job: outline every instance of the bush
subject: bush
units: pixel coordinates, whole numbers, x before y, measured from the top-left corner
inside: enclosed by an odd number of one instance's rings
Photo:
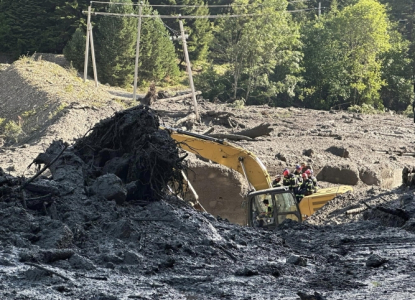
[[[410,118],[413,118],[414,117],[413,106],[414,105],[410,104],[405,111],[402,112],[402,114]]]
[[[13,142],[18,142],[18,138],[23,132],[23,131],[20,125],[13,121],[9,121],[4,127],[4,133],[5,137],[9,139],[15,141]]]

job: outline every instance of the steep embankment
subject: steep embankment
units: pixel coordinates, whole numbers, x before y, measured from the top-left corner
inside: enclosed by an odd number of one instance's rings
[[[2,148],[3,154],[0,159],[0,164],[7,170],[17,174],[22,174],[26,167],[31,162],[34,153],[40,152],[48,146],[53,140],[62,139],[69,142],[84,135],[95,123],[104,118],[123,108],[119,102],[113,101],[114,97],[109,91],[108,87],[100,85],[97,89],[92,81],[84,82],[75,70],[44,60],[39,55],[36,59],[25,57],[15,62],[6,69],[0,73],[0,116],[1,120],[0,135],[5,146],[12,146]],[[25,147],[23,151],[19,146]]]

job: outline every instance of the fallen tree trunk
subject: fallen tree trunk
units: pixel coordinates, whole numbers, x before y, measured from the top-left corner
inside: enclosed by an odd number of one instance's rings
[[[169,102],[177,101],[185,99],[190,98],[192,97],[192,93],[188,94],[187,94],[174,97],[166,98],[157,100],[157,102],[164,102],[171,101]],[[197,95],[201,95],[203,93],[200,91],[196,91],[195,93],[196,97]]]
[[[240,135],[249,137],[253,139],[260,136],[268,135],[274,130],[271,128],[269,123],[263,123],[253,128],[245,130],[238,132],[234,133],[237,135]]]
[[[220,139],[226,139],[236,141],[244,140],[248,141],[252,141],[253,139],[249,137],[241,135],[233,134],[224,134],[219,133],[215,134],[209,134],[209,136]]]
[[[177,122],[176,120],[175,126],[178,126],[185,122],[186,122],[190,121],[188,122],[194,123],[196,120],[196,115],[193,113],[192,113],[187,116],[178,120]]]

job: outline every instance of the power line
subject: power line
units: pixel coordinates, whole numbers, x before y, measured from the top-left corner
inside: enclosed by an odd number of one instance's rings
[[[267,14],[253,14],[225,15],[180,15],[182,16],[176,15],[157,15],[159,14],[151,15],[139,15],[131,13],[129,14],[114,13],[102,12],[91,12],[91,15],[117,16],[124,17],[136,17],[151,18],[174,19],[209,19],[226,18],[249,17],[260,16],[264,16]],[[319,8],[309,8],[308,9],[304,9],[285,11],[281,11],[287,13],[315,10]],[[85,10],[83,13],[87,13]]]
[[[263,16],[263,14],[251,14],[229,15],[183,15],[185,16],[171,15],[139,15],[131,13],[129,14],[112,13],[102,12],[91,12],[91,15],[100,15],[128,17],[134,17],[153,18],[174,19],[202,19],[213,18],[211,19],[220,18],[225,18],[246,17],[259,16]],[[85,11],[83,11],[83,13],[88,13]]]
[[[263,6],[263,4],[245,4],[237,5],[233,4],[223,5],[160,5],[142,4],[136,3],[138,4],[132,3],[122,3],[110,2],[94,1],[90,1],[90,2],[92,6],[92,3],[102,4],[111,5],[119,5],[138,6],[143,5],[143,6],[164,7],[185,8],[190,8],[205,7],[210,8],[208,7],[217,8],[224,8],[237,7],[258,6]],[[311,0],[307,0],[305,1],[309,1]]]

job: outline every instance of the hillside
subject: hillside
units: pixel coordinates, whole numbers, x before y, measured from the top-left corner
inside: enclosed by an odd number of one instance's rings
[[[144,106],[121,111],[132,104],[130,92],[105,86],[94,87],[91,80],[84,84],[79,75],[64,66],[41,59],[21,59],[0,72],[0,117],[4,119],[3,126],[13,120],[22,129],[13,136],[3,127],[4,144],[0,149],[0,186],[0,299],[76,299],[95,300],[162,299],[308,299],[302,293],[310,295],[317,291],[322,299],[415,299],[412,276],[415,271],[414,244],[415,204],[413,187],[401,187],[402,167],[414,164],[413,120],[396,114],[365,115],[341,111],[321,111],[298,108],[244,107],[199,99],[198,106],[203,121],[199,124],[179,121],[192,111],[191,100],[155,101],[148,111]],[[103,155],[112,156],[107,144],[121,145],[113,162],[120,162],[128,156],[140,161],[151,149],[159,155],[153,160],[162,162],[171,140],[157,130],[159,121],[162,126],[180,127],[200,134],[212,127],[214,133],[233,133],[268,122],[273,130],[269,136],[234,143],[255,153],[273,176],[304,161],[313,167],[322,187],[346,184],[353,186],[355,192],[335,198],[303,224],[284,223],[275,231],[258,230],[232,223],[243,223],[242,195],[248,188],[241,174],[190,154],[186,161],[190,168],[188,175],[200,197],[200,201],[209,213],[199,212],[186,203],[170,195],[164,195],[160,201],[144,201],[144,197],[131,199],[105,198],[100,190],[132,190],[131,184],[97,180],[108,175],[104,168],[94,169]],[[38,170],[25,168],[35,159],[44,163],[64,147],[58,139],[71,144],[58,161],[34,183],[30,191],[22,192],[22,175],[28,178]],[[154,172],[142,162],[131,174],[144,181],[139,172]],[[102,142],[98,158],[90,150]],[[91,131],[94,124],[110,116]],[[361,210],[353,214],[347,213],[356,208]]]

